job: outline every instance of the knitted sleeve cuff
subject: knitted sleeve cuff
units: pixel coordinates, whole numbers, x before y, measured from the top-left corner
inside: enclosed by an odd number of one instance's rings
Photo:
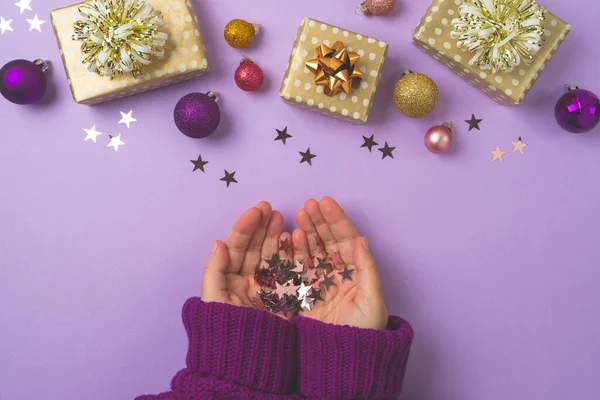
[[[296,330],[291,322],[267,312],[247,307],[240,307],[219,303],[205,303],[199,298],[189,298],[183,308],[183,321],[188,335],[189,345],[186,362],[189,369],[205,376],[211,376],[218,379],[248,387],[252,389],[272,393],[288,393],[293,390],[296,380]]]
[[[298,316],[293,319],[298,331],[300,391],[304,396],[320,398],[395,399],[400,395],[410,347],[413,337],[413,331],[409,323],[400,318],[391,316],[388,321],[387,330],[380,331],[325,324],[312,319]]]

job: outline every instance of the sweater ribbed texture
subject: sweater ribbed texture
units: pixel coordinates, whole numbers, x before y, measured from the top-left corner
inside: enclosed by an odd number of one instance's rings
[[[319,397],[334,399],[395,399],[400,393],[414,331],[407,322],[397,317],[390,317],[387,330],[379,331],[327,324],[312,319],[301,317],[295,317],[294,322],[298,329],[300,394],[310,398]]]
[[[378,331],[331,325],[302,317],[295,317],[291,322],[273,314],[247,307],[239,307],[218,303],[204,303],[198,298],[191,298],[184,304],[182,318],[190,341],[186,361],[187,367],[177,373],[171,383],[172,392],[141,396],[135,400],[205,400],[228,399],[285,400],[310,399],[393,399],[399,396],[413,334],[412,329],[406,321],[396,317],[390,317],[387,331]]]
[[[268,312],[247,307],[237,307],[219,303],[204,304],[199,298],[191,298],[185,304],[183,310],[183,318],[189,341],[187,360],[187,368],[200,374],[268,393],[289,393],[296,381],[296,333],[293,324]]]

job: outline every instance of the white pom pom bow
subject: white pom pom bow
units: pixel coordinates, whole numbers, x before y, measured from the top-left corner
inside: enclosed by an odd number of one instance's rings
[[[536,0],[464,0],[459,7],[460,17],[453,20],[454,30],[451,34],[457,41],[459,47],[475,54],[468,63],[479,66],[484,70],[491,69],[492,73],[503,72],[509,72],[522,63],[530,64],[542,45],[544,29],[542,25],[545,18],[545,8],[538,5]]]
[[[108,76],[112,79],[119,75],[130,73],[137,79],[144,75],[144,67],[151,64],[153,57],[162,57],[165,52],[164,48],[168,38],[167,34],[159,30],[164,24],[161,13],[143,0],[95,0],[82,6],[78,9],[82,20],[75,21],[73,40],[82,42],[81,51],[84,58],[81,63],[88,64],[89,70],[103,76]]]

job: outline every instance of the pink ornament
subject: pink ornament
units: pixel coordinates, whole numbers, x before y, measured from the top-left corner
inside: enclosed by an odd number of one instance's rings
[[[439,126],[435,126],[428,130],[425,136],[425,145],[431,153],[439,154],[446,153],[451,149],[453,141],[453,125],[449,123],[445,123]]]
[[[393,9],[395,5],[395,0],[365,0],[358,9],[365,15],[370,15],[381,16],[388,15]]]

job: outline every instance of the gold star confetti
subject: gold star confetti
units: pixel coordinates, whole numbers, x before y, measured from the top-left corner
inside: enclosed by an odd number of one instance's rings
[[[492,162],[497,161],[504,162],[503,157],[506,153],[507,152],[502,151],[498,145],[495,150],[490,151],[490,152],[493,156]]]
[[[512,151],[513,153],[518,151],[519,152],[522,154],[524,154],[524,148],[528,146],[529,145],[523,142],[521,137],[519,137],[519,138],[517,141],[513,142],[511,140],[512,145],[514,146]]]

